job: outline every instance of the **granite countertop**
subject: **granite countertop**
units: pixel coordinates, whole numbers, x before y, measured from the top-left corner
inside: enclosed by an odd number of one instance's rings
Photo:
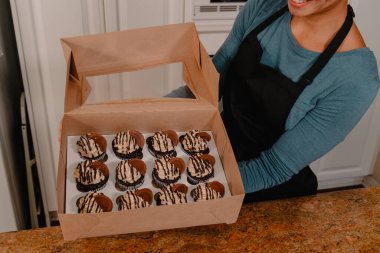
[[[93,238],[81,239],[73,241],[64,241],[59,227],[45,228],[0,234],[0,252],[143,252],[285,252],[380,252],[380,187],[374,188],[359,189],[319,194],[315,196],[250,204],[243,205],[238,221],[230,226],[225,224],[160,231]]]

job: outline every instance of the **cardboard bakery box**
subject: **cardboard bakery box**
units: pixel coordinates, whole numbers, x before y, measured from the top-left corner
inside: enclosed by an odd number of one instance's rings
[[[199,40],[194,24],[193,23],[162,26],[62,39],[62,44],[67,64],[67,75],[66,90],[57,182],[58,215],[65,240],[80,238],[148,231],[222,223],[234,223],[238,218],[244,196],[244,189],[236,161],[228,137],[218,110],[218,75],[209,56]],[[126,129],[135,129],[144,133],[151,133],[162,130],[169,129],[180,132],[195,129],[207,130],[211,132],[222,165],[229,190],[231,194],[220,199],[167,206],[157,206],[125,211],[117,211],[93,214],[66,213],[65,209],[66,191],[66,177],[70,176],[67,170],[67,162],[68,140],[70,136],[79,136],[91,132],[107,135],[111,135]],[[176,98],[144,98],[94,104],[85,103],[91,89],[88,82],[88,77],[141,70],[165,64],[182,63],[183,78],[195,97],[194,99]]]

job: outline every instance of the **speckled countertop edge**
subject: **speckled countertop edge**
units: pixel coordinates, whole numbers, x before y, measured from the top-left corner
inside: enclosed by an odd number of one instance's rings
[[[71,241],[64,241],[59,227],[45,228],[0,234],[0,252],[143,252],[380,252],[380,187],[374,188],[359,189],[319,194],[315,196],[249,204],[243,206],[237,223],[229,225],[224,224],[141,233],[82,239]]]

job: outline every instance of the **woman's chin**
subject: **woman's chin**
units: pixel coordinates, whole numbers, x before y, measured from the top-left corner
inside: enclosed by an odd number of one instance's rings
[[[288,5],[290,13],[295,16],[306,16],[311,15],[316,11],[315,4],[316,6],[316,1],[314,0],[303,1],[295,0],[288,0]]]

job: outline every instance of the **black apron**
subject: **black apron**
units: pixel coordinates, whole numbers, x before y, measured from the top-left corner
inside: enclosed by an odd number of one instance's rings
[[[294,82],[277,70],[260,63],[262,51],[257,35],[287,11],[289,6],[285,6],[256,27],[242,42],[227,74],[222,92],[223,100],[223,108],[222,117],[237,161],[244,161],[258,157],[262,151],[269,149],[285,131],[285,123],[289,113],[295,102],[305,87],[313,82],[313,80],[328,62],[340,46],[352,26],[354,14],[352,8],[348,5],[348,12],[344,23],[324,52],[320,54],[315,62],[301,78],[298,82]],[[246,194],[245,202],[259,201],[307,195],[316,194],[318,183],[315,175],[308,165],[284,184],[253,193]]]

